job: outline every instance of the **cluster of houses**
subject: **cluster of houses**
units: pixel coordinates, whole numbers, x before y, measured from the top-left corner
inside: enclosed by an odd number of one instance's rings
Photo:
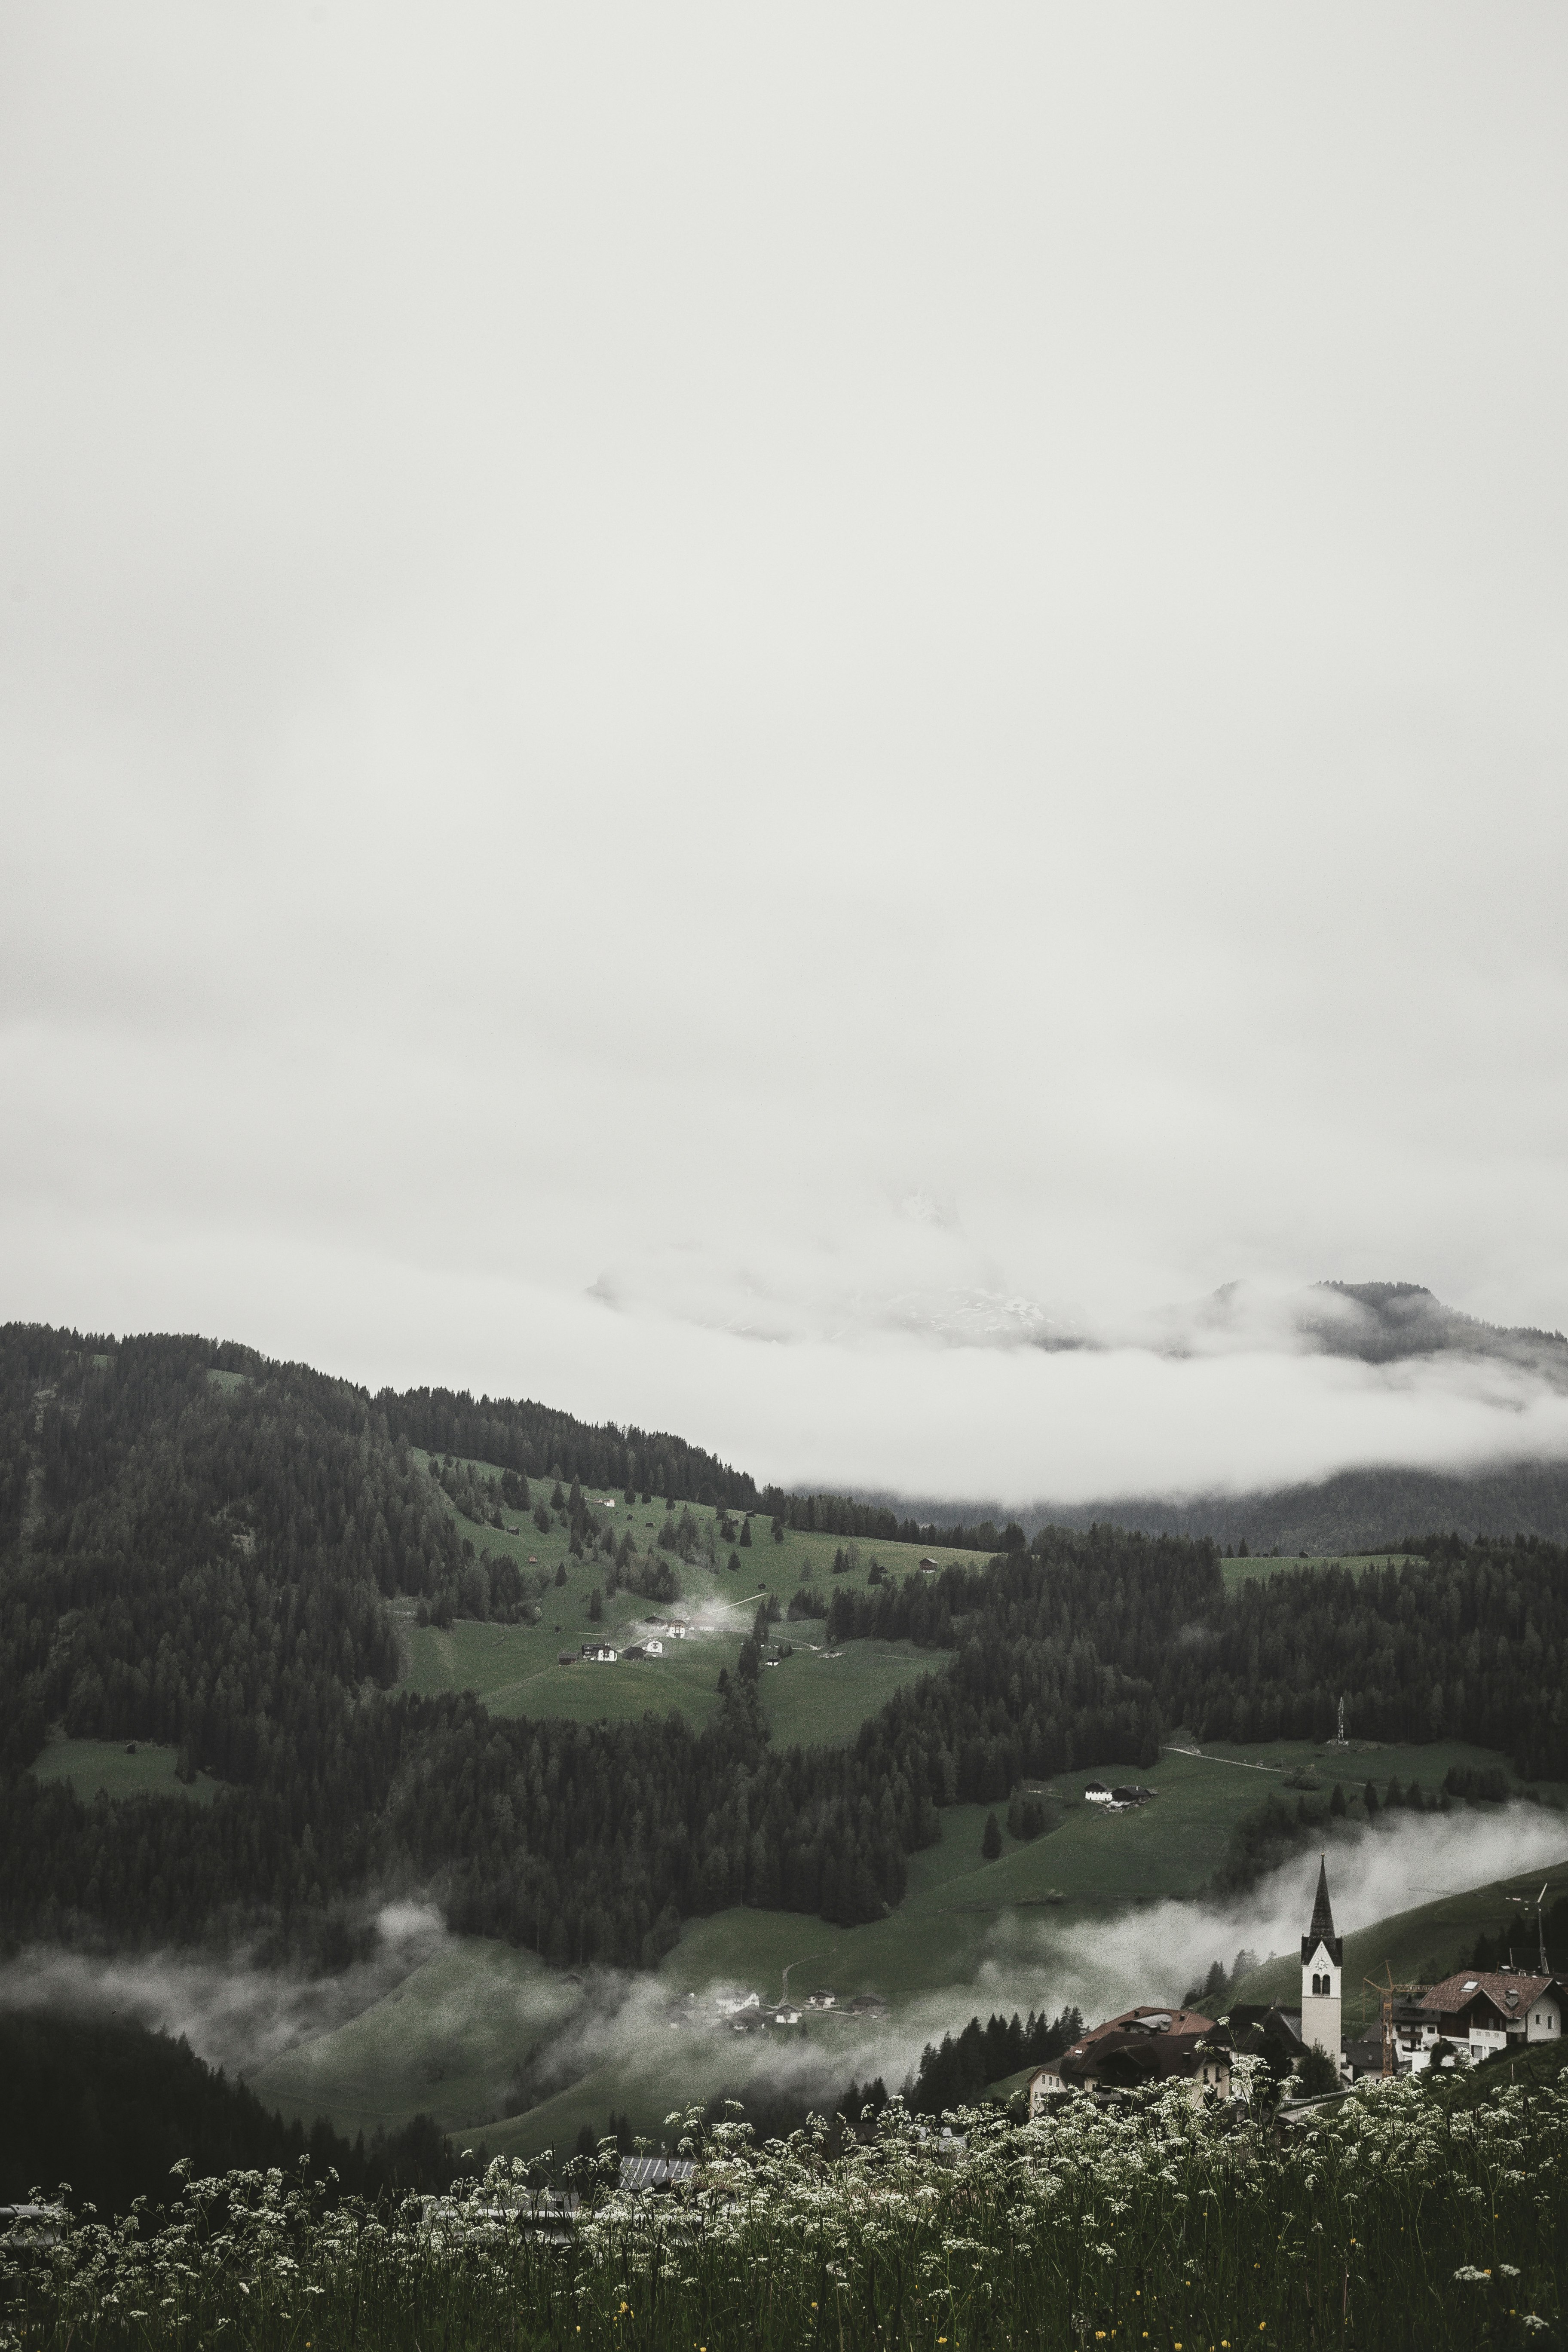
[[[650,1630],[645,1637],[621,1649],[603,1637],[583,1643],[577,1650],[564,1649],[558,1653],[558,1664],[564,1666],[582,1662],[603,1664],[636,1661],[665,1655],[668,1643],[689,1639],[692,1629],[687,1621],[654,1617],[645,1621]]]
[[[693,1992],[670,2007],[666,2021],[672,2030],[698,2027],[748,2034],[772,2028],[788,2029],[800,2026],[808,2012],[832,2012],[862,2020],[883,2020],[889,2014],[889,2004],[882,1995],[864,1991],[843,2000],[834,1990],[815,1990],[798,2004],[786,1999],[775,2003],[765,2003],[757,1990],[732,1987],[716,1987],[706,2008]]]
[[[1029,2080],[1029,2112],[1037,2115],[1058,2099],[1083,2093],[1110,2101],[1136,2089],[1174,2081],[1188,2085],[1194,2098],[1230,2099],[1232,2062],[1243,2053],[1268,2059],[1275,2073],[1294,2069],[1310,2048],[1327,2055],[1345,2087],[1363,2078],[1388,2079],[1435,2066],[1470,2064],[1510,2049],[1557,2038],[1563,2031],[1564,1987],[1548,1969],[1459,1972],[1437,1983],[1400,1992],[1392,1985],[1380,1995],[1379,2028],[1369,2035],[1346,2036],[1342,2021],[1342,1940],[1334,1931],[1325,1862],[1321,1863],[1310,1923],[1300,1943],[1300,2006],[1235,2004],[1222,2020],[1184,2009],[1142,2005],[1100,2023]]]

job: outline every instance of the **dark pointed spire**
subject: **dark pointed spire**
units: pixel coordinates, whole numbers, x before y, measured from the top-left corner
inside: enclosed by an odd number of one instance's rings
[[[1331,1948],[1336,1940],[1326,1874],[1326,1855],[1321,1858],[1320,1874],[1309,1935],[1314,1947],[1320,1940]]]

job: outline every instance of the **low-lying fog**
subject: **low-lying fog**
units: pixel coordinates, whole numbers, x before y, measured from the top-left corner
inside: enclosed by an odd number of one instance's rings
[[[1318,1864],[1315,1853],[1293,1859],[1234,1904],[1163,1901],[1088,1920],[1006,1914],[998,1921],[977,1974],[899,2001],[889,2021],[859,2024],[841,2018],[809,2040],[781,2031],[719,2046],[732,2081],[826,2098],[852,2077],[899,2085],[927,2042],[960,2029],[972,2014],[1079,2008],[1089,2022],[1142,2000],[1175,2000],[1218,1959],[1227,1965],[1243,1947],[1262,1958],[1294,1948],[1310,1916]],[[375,1956],[335,1976],[306,1978],[183,1952],[110,1959],[33,1946],[0,1969],[0,2009],[54,2008],[130,2019],[181,2035],[207,2061],[247,2074],[362,2011],[454,1944],[435,1908],[404,1902],[379,1911]],[[1344,1934],[1394,1913],[1528,1869],[1546,1872],[1568,1855],[1568,1823],[1558,1814],[1521,1804],[1503,1811],[1386,1820],[1332,1848],[1330,1869],[1336,1927]],[[552,2031],[541,2094],[605,2068],[632,2077],[668,2070],[670,1989],[665,1979],[594,1971],[574,2016]],[[698,2015],[712,2017],[714,1986],[699,1990]],[[841,1948],[846,1987],[854,1990],[850,1947]],[[443,2015],[444,2030],[461,2036],[462,2017]],[[534,2038],[520,2009],[520,2046]],[[779,1997],[777,1984],[758,1983],[763,2000]]]
[[[0,2010],[62,2009],[98,2018],[114,2018],[186,2037],[194,2050],[210,2063],[249,2074],[292,2046],[335,2028],[377,2001],[451,1940],[438,1912],[428,1905],[393,1902],[375,1913],[376,1947],[373,1957],[331,1975],[308,1976],[248,1965],[241,1953],[222,1958],[177,1950],[108,1958],[34,1944],[0,1967]]]

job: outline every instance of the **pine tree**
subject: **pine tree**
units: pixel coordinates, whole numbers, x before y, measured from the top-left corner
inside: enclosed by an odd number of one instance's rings
[[[995,1812],[991,1811],[987,1815],[983,1835],[981,1851],[984,1858],[988,1861],[997,1859],[1002,1852],[1002,1834]]]
[[[595,1585],[591,1591],[588,1605],[588,1617],[593,1622],[597,1622],[602,1621],[604,1609],[603,1597],[600,1588]]]

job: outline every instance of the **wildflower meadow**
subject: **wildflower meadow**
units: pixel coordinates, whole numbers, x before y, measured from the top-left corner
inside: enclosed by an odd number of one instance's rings
[[[132,2352],[146,2347],[310,2352],[370,2346],[398,2352],[969,2352],[1016,2345],[1082,2352],[1285,2352],[1285,2347],[1367,2347],[1388,2352],[1565,2342],[1559,2284],[1567,2249],[1562,2193],[1568,2135],[1568,2075],[1467,2098],[1457,2085],[1405,2082],[1362,2090],[1301,2125],[1194,2106],[1181,2088],[1110,2111],[1082,2100],[1020,2126],[986,2109],[951,2117],[948,2137],[893,2105],[864,2145],[822,2125],[759,2147],[743,2126],[685,2126],[693,2175],[668,2192],[632,2195],[617,2187],[613,2148],[577,2165],[575,2200],[564,2200],[520,2162],[500,2161],[451,2195],[373,2209],[301,2174],[248,2173],[181,2184],[170,2208],[107,2223],[59,2200],[3,2241],[2,2352]]]

